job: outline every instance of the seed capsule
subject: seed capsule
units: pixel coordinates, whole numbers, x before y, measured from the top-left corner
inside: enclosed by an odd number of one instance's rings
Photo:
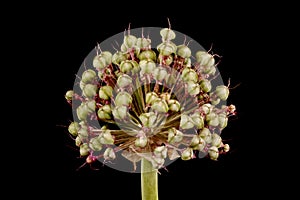
[[[125,106],[129,106],[132,102],[132,98],[130,94],[126,92],[121,92],[119,93],[118,93],[115,99],[115,104],[116,106],[120,106],[124,105]]]
[[[194,114],[190,116],[194,124],[198,129],[202,129],[204,126],[204,121],[202,116],[198,113],[194,113]]]
[[[124,37],[123,43],[127,48],[131,48],[134,47],[135,43],[136,45],[137,38],[135,36],[131,35],[127,35],[125,36]]]
[[[157,118],[155,113],[154,112],[151,112],[147,113],[142,113],[139,117],[139,118],[142,123],[144,127],[151,127],[153,126],[156,119]]]
[[[173,128],[168,129],[168,141],[170,144],[177,143],[181,142],[183,138],[183,133],[178,130],[177,129],[173,127]]]
[[[97,136],[96,138],[92,138],[89,143],[89,147],[94,151],[100,151],[102,149],[102,145],[99,138]]]
[[[83,95],[88,98],[94,98],[97,92],[97,85],[90,84],[86,84],[83,89]]]
[[[117,65],[121,65],[119,64],[123,61],[126,61],[129,57],[127,54],[120,51],[116,52],[112,57],[112,63]]]
[[[184,114],[182,114],[180,122],[180,127],[183,129],[189,129],[194,127],[194,123],[192,119],[188,115]]]
[[[106,64],[106,59],[100,55],[98,55],[94,57],[93,62],[93,66],[98,70],[104,69],[107,65]]]
[[[218,97],[222,100],[224,101],[228,98],[229,94],[229,90],[227,86],[221,85],[216,87],[216,91],[215,92]]]
[[[78,135],[75,139],[75,144],[78,148],[82,143],[82,142],[79,136]]]
[[[132,84],[132,78],[126,74],[123,74],[119,76],[117,81],[117,85],[121,88],[127,87],[128,86]]]
[[[151,108],[160,113],[164,113],[168,112],[169,108],[167,102],[165,100],[158,98],[158,99],[154,101],[151,107]]]
[[[210,147],[208,151],[209,155],[212,160],[217,160],[217,159],[219,156],[219,152],[217,147],[213,146],[211,147]]]
[[[111,119],[111,113],[112,113],[110,105],[105,105],[100,108],[99,109],[97,113],[99,118],[102,119]]]
[[[103,155],[105,160],[114,160],[116,157],[114,150],[111,148],[107,148],[104,153]]]
[[[163,41],[169,41],[175,39],[176,35],[174,31],[168,28],[163,28],[160,32],[160,34],[162,38]]]
[[[186,148],[182,153],[181,157],[183,161],[184,160],[188,160],[192,159],[194,154],[193,153],[193,149],[191,148]]]
[[[154,153],[155,157],[161,158],[165,159],[167,156],[167,148],[164,146],[159,146],[154,149]]]
[[[114,144],[114,140],[110,132],[109,131],[105,131],[101,133],[98,137],[98,138],[100,142],[100,143],[105,145],[106,144]]]
[[[161,55],[166,56],[168,56],[174,53],[176,53],[177,47],[173,42],[164,42],[160,44],[157,47],[157,49]]]
[[[76,137],[78,134],[78,132],[80,128],[79,124],[77,122],[73,122],[69,125],[68,130],[69,132],[72,136]]]
[[[214,57],[210,54],[204,51],[198,51],[195,56],[196,56],[196,59],[198,63],[202,66],[207,67],[205,68],[209,68],[213,66],[214,66],[215,62],[215,61]]]
[[[212,137],[211,145],[216,147],[219,148],[220,147],[222,143],[222,139],[218,134],[214,133],[213,132]]]
[[[142,51],[139,55],[139,57],[138,55],[139,60],[147,60],[149,59],[155,62],[156,60],[156,53],[152,50],[144,50],[146,51]]]
[[[180,103],[176,100],[172,99],[168,101],[169,110],[170,110],[174,112],[178,112],[180,109]]]
[[[202,129],[199,135],[206,143],[210,143],[212,138],[211,137],[211,133],[209,129],[205,127],[205,128]]]
[[[155,61],[154,63],[153,61],[149,59],[147,60],[141,60],[139,63],[139,65],[141,69],[141,73],[142,75],[145,74],[151,74],[154,70],[156,67]]]
[[[80,145],[80,156],[85,156],[89,154],[89,148],[87,143],[84,143]]]
[[[126,118],[128,110],[127,111],[127,107],[122,105],[123,106],[116,106],[112,111],[112,113],[115,119],[119,119],[122,120]]]
[[[167,72],[163,67],[158,67],[156,68],[155,68],[152,74],[153,74],[154,79],[160,82],[161,82],[166,78],[168,73]]]
[[[151,40],[148,38],[138,38],[136,42],[136,46],[139,48],[144,49],[145,48],[149,48],[151,43]]]
[[[204,80],[201,80],[200,85],[200,87],[202,91],[207,93],[208,92],[211,90],[212,86],[210,81],[206,79],[202,79]]]
[[[183,58],[189,58],[191,56],[191,52],[190,48],[185,45],[181,45],[177,47],[177,55],[178,55]]]
[[[148,141],[147,137],[145,137],[141,136],[143,137],[138,137],[135,141],[135,146],[140,147],[142,148],[146,146]]]
[[[224,152],[228,152],[230,150],[230,146],[227,144],[226,144],[223,146]]]
[[[185,68],[182,72],[182,76],[181,76],[184,81],[187,82],[191,81],[192,82],[197,83],[198,81],[198,76],[196,72],[192,69],[187,67],[188,68]]]
[[[84,104],[82,103],[81,105],[77,107],[76,111],[78,119],[82,121],[86,120],[89,113],[88,107]]]
[[[87,84],[88,83],[92,83],[94,80],[95,82],[95,80],[97,76],[96,72],[90,69],[87,70],[83,72],[81,81]]]
[[[194,96],[200,93],[200,88],[199,84],[195,83],[191,81],[190,81],[188,82],[187,83],[187,89],[189,94],[193,96]]]
[[[146,94],[146,104],[152,105],[151,104],[158,99],[158,95],[154,92],[150,92]]]
[[[107,86],[102,86],[99,91],[99,97],[102,99],[108,100],[111,96],[112,97],[113,88],[110,86],[105,85]]]
[[[226,114],[221,113],[221,114],[218,115],[219,125],[220,129],[224,129],[227,125],[228,121],[228,118]]]
[[[74,91],[72,90],[68,90],[65,95],[65,99],[69,101],[71,101],[73,97],[74,93]]]

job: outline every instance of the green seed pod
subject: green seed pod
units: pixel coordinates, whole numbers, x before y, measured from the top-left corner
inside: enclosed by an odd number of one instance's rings
[[[155,157],[154,156],[151,160],[152,167],[155,169],[158,169],[162,167],[165,161],[163,158]]]
[[[175,55],[177,48],[176,44],[175,44],[172,42],[164,42],[160,44],[157,47],[157,49],[161,55],[166,56],[168,56],[174,53]]]
[[[114,150],[111,148],[107,148],[104,153],[103,156],[105,160],[114,160],[116,157]]]
[[[88,98],[94,98],[97,92],[97,85],[90,84],[86,84],[83,89],[83,95]]]
[[[163,41],[169,41],[175,39],[176,35],[174,31],[168,28],[163,28],[160,32],[160,34],[162,38]]]
[[[212,137],[211,145],[216,147],[219,148],[220,147],[222,143],[222,139],[218,134],[214,133],[213,132]]]
[[[204,114],[206,114],[210,113],[211,109],[213,108],[211,104],[207,103],[205,105],[204,103],[201,107],[202,111],[203,109]]]
[[[216,72],[216,67],[214,66],[210,66],[212,67],[206,67],[203,69],[203,73],[210,75],[214,75]]]
[[[167,84],[167,85],[171,87],[172,85],[176,83],[176,77],[172,74],[168,74],[165,80]]]
[[[161,82],[165,79],[168,73],[167,72],[165,69],[166,68],[161,67],[157,67],[157,69],[156,67],[152,73],[155,80]]]
[[[151,105],[152,103],[158,99],[159,99],[157,94],[154,92],[150,92],[146,94],[146,104],[147,104]]]
[[[87,70],[83,72],[81,81],[87,84],[88,83],[93,83],[91,82],[95,81],[97,75],[96,72],[90,69]]]
[[[106,59],[100,55],[98,55],[94,57],[93,62],[93,66],[98,70],[104,69],[107,65],[106,63]]]
[[[183,129],[189,129],[194,127],[194,123],[191,117],[185,114],[182,114],[181,117],[180,123],[180,127]]]
[[[84,88],[86,84],[84,82],[80,81],[79,85],[81,90],[83,91]]]
[[[65,99],[69,101],[71,101],[73,97],[74,93],[74,91],[72,90],[68,90],[65,95]]]
[[[113,88],[111,86],[105,85],[107,86],[102,86],[99,91],[99,97],[102,99],[107,100],[111,97],[112,97]]]
[[[102,119],[111,119],[111,113],[112,115],[111,106],[109,105],[105,105],[100,108],[99,109],[97,113],[99,118]]]
[[[190,82],[187,82],[187,89],[189,94],[193,96],[194,96],[200,93],[200,88],[199,84],[196,83],[192,81],[188,81]]]
[[[219,156],[219,152],[217,147],[213,146],[211,146],[208,151],[209,155],[212,160],[217,160],[217,159]]]
[[[146,51],[142,51],[139,55],[139,57],[138,55],[139,60],[147,60],[149,59],[155,62],[156,60],[156,53],[152,50],[144,50]]]
[[[215,92],[218,97],[222,100],[224,101],[228,98],[229,94],[229,90],[227,86],[221,85],[216,87],[216,91]]]
[[[75,139],[75,144],[78,148],[82,143],[82,142],[79,136],[78,135]]]
[[[219,125],[220,129],[224,129],[227,125],[228,121],[228,118],[226,114],[222,113],[218,115]]]
[[[211,99],[211,104],[214,105],[214,106],[219,104],[221,100],[219,99],[221,98],[217,98],[215,99]]]
[[[127,86],[132,84],[132,78],[126,74],[123,74],[119,76],[117,81],[117,85],[121,88],[123,88]]]
[[[204,79],[200,81],[200,87],[202,91],[207,93],[208,91],[209,93],[212,87],[211,82],[209,80],[205,79]]]
[[[172,100],[168,100],[168,102],[169,110],[170,110],[174,112],[178,112],[180,109],[180,104],[177,100],[171,99]]]
[[[219,121],[218,116],[216,113],[212,112],[210,112],[210,113],[206,115],[206,120],[208,123],[208,125],[213,126],[217,126],[219,125]]]
[[[77,122],[73,122],[69,125],[68,130],[69,132],[72,136],[76,137],[78,134],[78,132],[80,128],[79,124]]]
[[[122,120],[126,118],[127,114],[128,110],[127,112],[127,107],[122,105],[123,106],[118,106],[114,107],[114,110],[113,108],[112,113],[115,119],[119,119]]]
[[[127,52],[128,50],[128,49],[125,44],[122,44],[120,49],[121,49],[122,52]]]
[[[112,63],[112,54],[108,51],[105,51],[101,52],[100,56],[104,58],[105,60],[106,65],[108,65]]]
[[[203,151],[206,145],[206,144],[205,140],[200,137],[198,137],[199,139],[199,144],[198,144],[192,148],[195,150],[202,151]]]
[[[141,73],[142,75],[145,74],[151,74],[154,70],[156,67],[155,61],[154,63],[153,61],[149,59],[147,60],[141,60],[139,63],[139,65],[141,69]]]
[[[167,93],[169,92],[165,92],[160,94],[160,98],[166,101],[169,101],[171,97],[171,94]]]
[[[96,105],[96,101],[94,100],[90,100],[85,103],[85,104],[88,110],[89,114],[93,113],[94,111],[95,113]]]
[[[196,59],[198,63],[202,66],[209,68],[213,66],[214,66],[215,62],[215,61],[214,57],[210,54],[204,51],[198,51],[195,56],[196,56]]]
[[[193,150],[192,148],[187,148],[182,152],[181,159],[184,160],[188,160],[192,159],[194,155]]]
[[[172,61],[173,63],[173,56],[171,55],[165,56],[161,54],[159,54],[158,59],[158,63],[163,63],[164,60],[164,64],[168,66],[171,65]]]
[[[112,63],[117,65],[121,65],[120,64],[122,61],[126,61],[129,57],[127,54],[119,51],[120,52],[116,52],[112,57]]]
[[[135,146],[143,148],[147,145],[148,140],[147,137],[141,136],[143,137],[138,137],[135,141]]]
[[[166,146],[159,146],[154,149],[154,153],[155,157],[160,158],[161,158],[165,159],[167,156],[167,150]]]
[[[121,72],[126,73],[130,72],[133,68],[133,66],[129,60],[125,60],[127,61],[122,61],[120,65],[120,68]]]
[[[137,39],[135,36],[131,35],[127,35],[125,36],[124,37],[123,43],[127,48],[131,48],[134,47],[135,43],[136,45]]]
[[[157,118],[155,113],[154,112],[151,112],[147,113],[142,113],[139,117],[139,118],[142,123],[144,127],[151,127],[153,126],[155,121],[156,121],[156,117]]]
[[[160,113],[164,113],[168,112],[169,108],[167,102],[165,100],[161,99],[158,98],[157,100],[153,102],[151,108]]]
[[[77,116],[80,121],[84,121],[86,120],[89,113],[88,107],[84,104],[83,103],[79,106],[78,106],[76,110]]]
[[[198,113],[194,113],[194,114],[190,116],[194,124],[198,129],[202,129],[204,126],[204,121],[202,116]]]
[[[194,148],[196,146],[200,143],[200,137],[199,139],[198,135],[194,135],[190,143],[190,147]]]
[[[80,156],[85,156],[89,154],[89,148],[87,143],[84,143],[80,145]]]
[[[212,138],[211,133],[209,129],[205,127],[205,128],[202,129],[199,135],[206,143],[210,143]]]
[[[109,131],[105,131],[101,133],[98,137],[99,140],[101,144],[105,144],[103,145],[110,144],[114,144],[114,140],[110,132]]]
[[[93,138],[92,138],[89,143],[89,147],[94,151],[100,151],[102,149],[102,145],[99,138],[97,137]]]
[[[197,83],[198,81],[198,76],[196,72],[192,69],[187,67],[188,68],[185,68],[182,72],[182,76],[181,74],[182,79],[186,82],[193,81],[191,82]]]
[[[189,58],[191,56],[191,52],[190,48],[185,45],[179,45],[177,48],[177,55],[178,55],[183,58]]]
[[[223,146],[224,152],[228,152],[230,149],[230,148],[229,144],[226,144]]]
[[[136,42],[136,46],[139,48],[144,49],[145,48],[149,48],[151,43],[151,40],[148,38],[138,38]]]
[[[116,106],[120,106],[124,105],[125,106],[129,106],[132,102],[132,98],[130,94],[126,92],[123,91],[123,92],[118,93],[115,99],[115,104]]]
[[[173,128],[168,129],[168,141],[170,144],[177,143],[181,142],[183,138],[183,133],[178,130],[177,129],[173,127]]]
[[[89,135],[88,130],[87,128],[82,128],[78,131],[78,135],[83,141],[83,139],[87,139]]]

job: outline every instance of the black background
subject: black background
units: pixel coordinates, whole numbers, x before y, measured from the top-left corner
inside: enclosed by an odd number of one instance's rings
[[[228,196],[232,198],[244,198],[262,189],[263,176],[256,180],[256,171],[262,171],[263,167],[260,163],[261,157],[256,154],[255,148],[260,144],[255,140],[249,139],[254,130],[250,116],[250,112],[255,112],[251,95],[253,75],[253,67],[256,63],[251,54],[260,43],[259,37],[264,37],[258,30],[256,26],[257,20],[251,17],[261,11],[245,5],[228,5],[215,4],[198,6],[191,3],[183,2],[169,6],[157,4],[141,5],[139,9],[134,9],[129,2],[125,5],[87,4],[79,8],[75,8],[61,5],[50,6],[44,5],[33,14],[23,19],[21,23],[27,24],[28,30],[24,30],[25,45],[31,45],[31,57],[27,58],[37,65],[33,73],[41,74],[29,82],[32,88],[38,83],[42,84],[43,89],[39,94],[28,112],[35,110],[40,114],[35,115],[31,142],[28,146],[29,152],[25,157],[26,161],[20,161],[16,168],[22,167],[21,175],[30,175],[25,179],[21,178],[21,184],[33,178],[34,187],[46,195],[89,198],[95,197],[100,199],[106,197],[113,199],[140,199],[140,178],[139,174],[120,172],[105,166],[98,165],[99,170],[93,170],[87,165],[77,170],[86,160],[79,158],[79,153],[67,131],[67,127],[72,118],[71,108],[64,99],[64,95],[67,90],[72,88],[77,71],[85,58],[95,45],[115,34],[124,31],[130,22],[132,28],[147,27],[168,27],[167,17],[171,20],[172,28],[191,37],[208,50],[213,43],[213,52],[223,56],[219,68],[224,82],[231,78],[231,87],[240,84],[237,88],[230,91],[228,104],[235,104],[237,108],[237,117],[229,123],[222,133],[222,137],[227,140],[232,148],[228,154],[220,156],[217,162],[206,159],[196,159],[189,161],[178,160],[167,167],[168,171],[160,170],[159,181],[159,193],[160,199],[178,199],[183,194],[185,199],[193,199],[205,197],[214,198],[222,198]],[[249,186],[249,182],[254,180],[256,184]],[[34,194],[34,189],[28,192]],[[38,104],[40,109],[35,109]]]

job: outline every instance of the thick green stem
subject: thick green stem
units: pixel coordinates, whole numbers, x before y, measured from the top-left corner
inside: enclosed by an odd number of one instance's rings
[[[157,170],[153,169],[152,164],[152,163],[144,158],[141,161],[141,186],[142,196],[142,200],[158,200],[158,181]]]

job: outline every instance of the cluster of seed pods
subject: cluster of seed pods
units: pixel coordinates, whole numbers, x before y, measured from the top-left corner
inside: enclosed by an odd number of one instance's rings
[[[144,158],[150,161],[154,168],[158,169],[164,166],[166,159],[173,160],[180,158],[184,160],[189,160],[200,154],[217,161],[220,154],[229,152],[229,144],[224,144],[220,135],[222,130],[227,126],[228,118],[235,114],[235,105],[228,106],[220,103],[226,101],[229,95],[229,86],[221,85],[213,87],[211,82],[216,75],[216,67],[215,56],[206,51],[192,52],[187,44],[176,45],[173,41],[176,36],[175,32],[169,28],[163,28],[160,32],[162,42],[155,48],[151,47],[151,39],[147,37],[138,37],[131,35],[129,30],[124,36],[123,43],[118,51],[114,53],[97,48],[97,53],[92,62],[92,66],[81,74],[79,85],[80,89],[79,93],[72,90],[67,91],[65,95],[66,100],[71,104],[76,111],[77,118],[69,125],[68,130],[74,139],[76,145],[79,149],[80,156],[86,157],[86,163],[91,163],[101,158],[108,162],[117,159],[117,152],[122,152],[120,155],[134,163]],[[101,129],[92,125],[96,122],[100,124]],[[193,57],[196,62],[191,62]]]

